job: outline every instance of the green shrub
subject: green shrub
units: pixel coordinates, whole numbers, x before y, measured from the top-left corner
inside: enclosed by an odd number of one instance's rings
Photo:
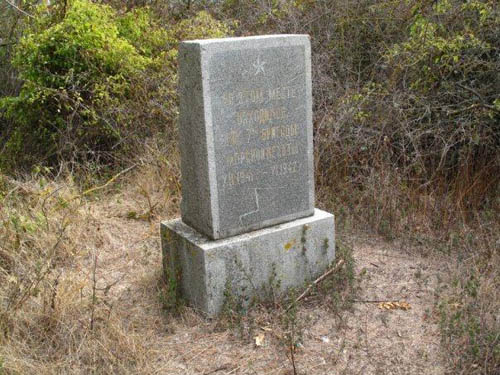
[[[199,11],[195,17],[182,20],[172,29],[172,33],[177,40],[201,39],[208,38],[219,38],[231,35],[231,28],[229,24],[214,19],[210,14],[205,11]]]
[[[60,4],[50,8],[39,6],[33,24],[27,28],[15,52],[13,63],[23,84],[18,96],[0,98],[0,111],[12,124],[0,137],[2,152],[0,164],[4,169],[37,164],[54,164],[61,161],[92,161],[98,164],[114,162],[118,151],[135,149],[133,142],[159,131],[171,131],[176,117],[176,49],[179,38],[221,37],[229,33],[229,28],[203,11],[189,20],[180,21],[169,29],[159,27],[149,8],[139,8],[121,15],[108,6],[85,0],[73,0],[67,6]]]
[[[393,70],[388,89],[391,93],[401,92],[403,82],[406,86],[404,98],[400,103],[406,119],[417,124],[419,139],[403,136],[407,139],[405,152],[415,158],[419,155],[423,179],[443,176],[448,182],[459,182],[456,178],[469,180],[479,178],[473,171],[482,170],[482,174],[489,179],[494,169],[496,151],[500,143],[500,133],[497,125],[500,120],[500,109],[498,105],[500,80],[497,73],[500,68],[497,31],[500,19],[500,14],[492,1],[470,1],[465,3],[448,0],[439,0],[433,6],[420,8],[409,21],[407,36],[402,42],[394,44],[386,53],[386,62]],[[470,203],[464,191],[469,188],[453,184],[464,202],[458,202],[465,207]]]
[[[116,14],[111,8],[84,0],[75,0],[62,17],[53,9],[39,8],[33,25],[27,29],[16,50],[13,63],[24,83],[19,96],[2,99],[1,106],[7,110],[7,117],[14,121],[15,126],[7,142],[2,164],[11,164],[15,161],[37,162],[38,158],[52,160],[57,156],[65,158],[73,157],[75,153],[85,153],[110,147],[119,137],[119,131],[101,116],[102,109],[113,97],[127,97],[129,87],[128,79],[144,69],[152,62],[149,57],[140,54],[128,40],[121,36],[115,20]]]

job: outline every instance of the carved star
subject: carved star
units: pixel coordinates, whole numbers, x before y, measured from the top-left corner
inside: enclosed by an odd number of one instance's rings
[[[263,74],[265,73],[264,66],[267,63],[263,61],[260,61],[260,56],[258,56],[257,60],[253,65],[253,66],[256,70],[255,75],[257,75],[262,72]]]

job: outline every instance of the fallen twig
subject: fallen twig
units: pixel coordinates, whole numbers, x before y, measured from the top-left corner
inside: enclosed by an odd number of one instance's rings
[[[6,3],[21,13],[31,18],[34,18],[34,16],[28,13],[22,9],[20,8],[15,4],[14,4],[7,0],[4,0]]]
[[[114,176],[110,179],[104,184],[96,187],[91,188],[83,192],[82,194],[74,196],[71,200],[82,197],[91,193],[95,191],[100,190],[106,187],[116,180],[119,177],[124,174],[128,172],[137,166],[137,164],[135,164],[123,170]]]
[[[343,258],[337,262],[337,264],[315,280],[314,282],[309,285],[306,289],[292,304],[287,307],[286,311],[287,311],[292,308],[293,305],[300,301],[306,296],[309,294],[313,287],[317,286],[317,285],[323,281],[328,277],[341,268],[344,263],[344,262]]]
[[[209,375],[215,373],[219,371],[226,370],[230,369],[230,365],[229,364],[225,364],[223,365],[218,367],[210,371],[204,373],[203,375]]]

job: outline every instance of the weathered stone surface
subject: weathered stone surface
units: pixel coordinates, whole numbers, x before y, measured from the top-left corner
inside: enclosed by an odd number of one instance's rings
[[[326,212],[316,209],[313,216],[299,219],[286,223],[221,240],[214,241],[199,233],[178,219],[161,224],[162,247],[165,273],[171,280],[175,280],[184,298],[194,307],[210,315],[219,313],[225,301],[225,292],[246,303],[256,296],[265,297],[270,288],[274,288],[276,293],[282,292],[291,287],[298,287],[322,273],[335,256],[334,216]]]
[[[310,44],[307,35],[273,35],[269,36],[188,41],[181,43],[179,50],[180,138],[182,181],[182,221],[213,239],[223,238],[314,214],[314,202]]]
[[[266,291],[282,292],[291,287],[299,287],[322,272],[333,260],[335,255],[334,216],[314,208],[310,47],[308,35],[273,35],[257,37],[191,41],[182,43],[179,48],[180,140],[183,201],[181,205],[182,219],[161,223],[161,237],[165,273],[191,305],[211,315],[220,311],[228,294],[245,302],[257,296],[265,297]]]

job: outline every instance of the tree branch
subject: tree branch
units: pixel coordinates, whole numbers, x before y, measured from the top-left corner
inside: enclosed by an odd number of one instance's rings
[[[11,41],[9,42],[4,42],[0,43],[0,47],[5,47],[10,45],[14,45],[17,44],[17,41]]]
[[[487,109],[491,110],[495,112],[500,113],[500,110],[499,110],[494,106],[487,104],[487,102],[483,99],[482,95],[472,88],[461,84],[460,83],[456,83],[459,87],[467,91],[468,91],[477,97],[480,101],[479,105],[473,105],[470,107],[463,110],[465,110],[471,109],[475,106],[480,106]],[[452,114],[458,113],[462,111],[462,110],[459,110]]]
[[[6,3],[23,14],[31,18],[33,18],[35,17],[20,8],[16,5],[12,3],[8,0],[4,0]]]

